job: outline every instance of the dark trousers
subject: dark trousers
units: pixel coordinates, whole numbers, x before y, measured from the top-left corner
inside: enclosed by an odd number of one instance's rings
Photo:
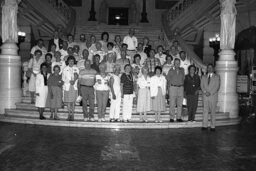
[[[195,115],[198,105],[198,95],[187,95],[187,102],[188,114],[188,118],[189,122],[191,120],[195,120]]]
[[[85,86],[81,86],[81,90],[79,91],[81,91],[82,101],[83,109],[84,117],[87,118],[93,118],[94,116],[94,102],[95,100],[94,89],[93,87]],[[89,112],[88,114],[87,107],[87,101],[89,101]]]

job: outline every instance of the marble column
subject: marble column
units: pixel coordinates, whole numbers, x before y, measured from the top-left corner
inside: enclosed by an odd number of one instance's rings
[[[236,0],[221,0],[221,36],[220,45],[221,50],[219,54],[219,59],[216,63],[216,71],[220,76],[221,84],[218,96],[218,104],[220,112],[229,112],[231,118],[237,118],[239,113],[238,96],[236,90],[236,85],[238,66],[237,62],[234,57],[235,53],[233,49],[235,41],[235,28],[236,20],[235,16],[236,14],[235,4]]]
[[[5,114],[5,109],[16,108],[15,103],[20,102],[22,93],[21,88],[21,60],[20,56],[18,56],[17,52],[18,48],[16,44],[18,40],[17,31],[18,33],[17,26],[17,13],[19,0],[5,0],[2,5],[2,25],[3,45],[1,46],[0,65],[0,114]]]

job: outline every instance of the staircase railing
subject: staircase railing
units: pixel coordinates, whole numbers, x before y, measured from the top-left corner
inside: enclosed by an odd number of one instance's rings
[[[168,24],[168,11],[165,11],[162,15],[162,24],[165,35],[165,40],[168,41],[168,44],[171,44],[172,40],[177,40],[179,43],[181,47],[184,51],[186,51],[188,59],[199,69],[199,74],[202,75],[206,73],[206,66],[202,61],[195,53],[187,44],[177,33],[171,31]]]
[[[198,0],[179,0],[172,8],[168,10],[168,20],[169,22],[175,19],[185,10],[196,1]]]

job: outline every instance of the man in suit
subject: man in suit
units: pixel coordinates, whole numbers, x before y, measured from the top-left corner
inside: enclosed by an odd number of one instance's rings
[[[54,34],[53,39],[51,39],[49,40],[48,49],[48,53],[51,49],[51,47],[54,43],[56,46],[56,51],[60,51],[58,50],[62,49],[63,45],[63,40],[59,38],[59,34],[57,30],[53,32],[55,33]]]
[[[201,80],[201,87],[203,94],[203,119],[202,130],[207,130],[208,124],[208,114],[210,109],[211,115],[211,126],[210,131],[215,131],[216,112],[216,108],[218,95],[218,91],[220,86],[220,77],[216,74],[214,72],[214,68],[213,64],[208,64],[207,67],[207,75],[204,75]]]

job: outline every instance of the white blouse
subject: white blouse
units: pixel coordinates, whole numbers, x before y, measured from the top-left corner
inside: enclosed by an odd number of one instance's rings
[[[163,75],[159,75],[161,76],[159,77],[155,75],[156,76],[151,77],[150,86],[151,97],[153,97],[157,96],[159,86],[162,90],[163,95],[167,94],[166,93],[166,79]]]
[[[137,81],[137,85],[138,85],[140,89],[147,88],[151,87],[150,86],[150,81],[151,81],[149,76],[148,75],[146,79],[142,74],[141,77],[140,75]]]
[[[103,78],[99,73],[97,76],[96,74],[96,82],[94,86],[94,89],[97,91],[108,91],[109,89],[109,84],[108,86],[110,78],[110,77],[111,76],[107,75]]]
[[[70,82],[72,80],[74,80],[74,75],[76,72],[79,76],[79,70],[76,66],[70,67],[71,66],[66,66],[63,70],[62,75],[62,79],[64,82],[63,88],[65,91],[69,91],[70,85],[71,85]],[[74,85],[73,84],[75,90],[77,90],[77,80]]]

